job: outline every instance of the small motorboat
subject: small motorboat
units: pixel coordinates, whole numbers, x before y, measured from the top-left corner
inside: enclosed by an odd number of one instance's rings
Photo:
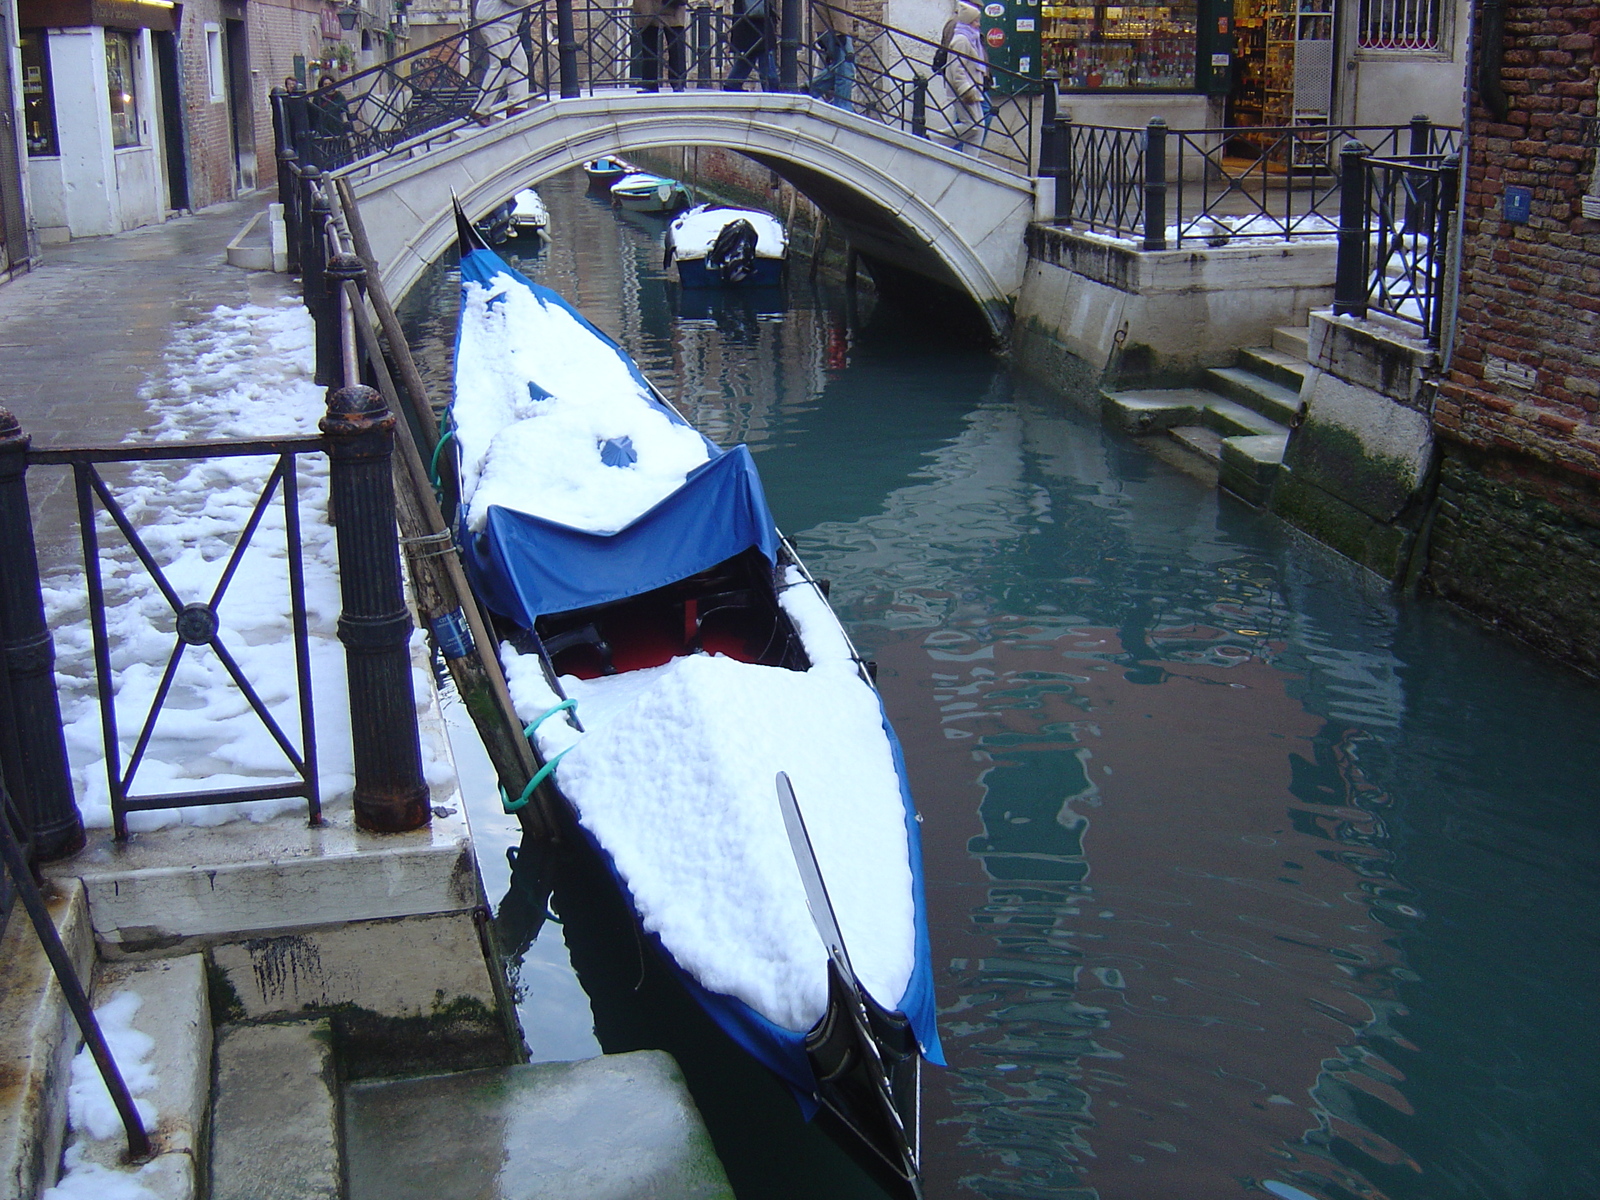
[[[756,210],[703,203],[676,217],[667,231],[664,266],[676,262],[680,281],[684,287],[752,286],[771,287],[780,284],[789,246],[782,222],[771,214]]]
[[[510,217],[511,233],[520,237],[532,236],[549,237],[549,211],[536,189],[528,188],[517,192],[513,197],[513,210]]]
[[[624,176],[611,186],[610,192],[613,202],[630,211],[648,213],[669,213],[678,211],[692,203],[692,198],[686,186],[676,179],[642,172]]]
[[[591,188],[598,191],[609,191],[611,186],[625,176],[639,173],[639,168],[627,160],[618,156],[603,155],[585,162],[582,166]]]
[[[507,200],[474,224],[475,230],[491,245],[500,245],[506,242],[513,233],[513,216],[515,209],[515,201]]]
[[[503,796],[508,812],[525,808],[546,779],[583,838],[599,852],[643,942],[730,1039],[787,1085],[807,1120],[814,1116],[878,1180],[902,1200],[920,1197],[920,1065],[941,1062],[916,813],[901,752],[872,678],[825,596],[774,523],[748,447],[720,448],[685,422],[622,349],[560,296],[515,272],[459,218],[461,299],[447,439],[457,464],[456,529],[471,585],[496,620],[509,688],[542,768],[520,797]]]

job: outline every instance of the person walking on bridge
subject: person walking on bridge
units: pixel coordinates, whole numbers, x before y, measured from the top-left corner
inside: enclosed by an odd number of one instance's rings
[[[769,16],[771,0],[731,0],[732,22],[729,29],[729,44],[734,56],[733,64],[724,84],[724,90],[743,91],[745,81],[758,67],[760,85],[764,91],[774,92],[779,90],[779,77],[775,59]]]
[[[632,10],[638,38],[637,76],[644,91],[659,92],[662,62],[665,58],[670,85],[674,91],[684,91],[687,72],[686,50],[687,34],[690,18],[688,0],[632,0]]]
[[[987,94],[989,75],[986,49],[978,27],[980,12],[976,6],[963,0],[956,7],[954,25],[948,40],[948,55],[944,68],[944,77],[954,99],[953,149],[964,154],[970,142],[981,150],[992,110]]]

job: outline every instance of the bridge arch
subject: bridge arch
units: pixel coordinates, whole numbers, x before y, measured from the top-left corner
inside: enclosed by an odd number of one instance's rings
[[[738,151],[775,170],[810,198],[863,255],[956,288],[977,302],[995,333],[1004,334],[1025,266],[1024,232],[1035,211],[1034,180],[807,96],[766,93],[618,94],[545,101],[518,115],[456,130],[338,171],[352,184],[390,293],[401,296],[453,242],[452,192],[475,217],[487,212],[517,190],[602,154],[666,146],[713,146]]]

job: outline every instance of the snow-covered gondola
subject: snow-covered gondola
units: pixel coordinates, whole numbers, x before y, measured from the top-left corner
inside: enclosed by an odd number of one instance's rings
[[[780,219],[763,211],[703,203],[678,216],[670,225],[666,237],[666,263],[676,262],[680,283],[686,287],[752,286],[769,288],[781,282],[788,249],[787,234]]]
[[[625,352],[558,295],[521,277],[459,222],[461,303],[450,427],[459,480],[457,531],[474,589],[500,624],[510,691],[558,795],[605,860],[646,937],[687,990],[733,1040],[788,1085],[807,1118],[817,1114],[846,1149],[899,1197],[920,1197],[919,1110],[921,1061],[940,1062],[918,830],[900,750],[870,675],[814,580],[775,527],[748,447],[717,448],[671,407]]]
[[[610,187],[610,194],[614,202],[629,211],[652,213],[671,213],[688,206],[692,201],[689,191],[680,181],[671,178],[643,172],[625,176]]]
[[[549,237],[549,213],[547,207],[536,190],[530,187],[519,191],[513,197],[513,210],[510,216],[510,227],[513,235],[521,237]]]
[[[603,155],[583,163],[582,168],[592,189],[608,193],[611,186],[625,176],[639,173],[639,168],[624,158],[612,155]]]

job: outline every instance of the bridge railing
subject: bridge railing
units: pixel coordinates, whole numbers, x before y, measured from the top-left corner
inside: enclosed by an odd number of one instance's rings
[[[1352,138],[1365,142],[1374,158],[1419,160],[1457,150],[1460,132],[1417,116],[1407,125],[1332,125],[1214,129],[1171,129],[1158,117],[1142,128],[1078,125],[1061,119],[1048,134],[1051,163],[1042,173],[1056,176],[1056,220],[1096,232],[1137,240],[1143,249],[1164,249],[1202,241],[1218,246],[1239,237],[1285,240],[1334,236],[1339,227],[1341,192],[1341,148]]]
[[[548,99],[619,90],[740,90],[745,86],[807,95],[1029,175],[1035,166],[1035,97],[1041,81],[994,70],[1000,79],[982,105],[963,105],[933,67],[938,43],[817,0],[789,0],[769,22],[759,26],[708,5],[689,5],[687,27],[671,29],[642,22],[629,6],[590,0],[534,0],[524,8],[466,29],[315,91],[286,97],[284,134],[302,164],[327,170],[413,146],[515,113]]]

